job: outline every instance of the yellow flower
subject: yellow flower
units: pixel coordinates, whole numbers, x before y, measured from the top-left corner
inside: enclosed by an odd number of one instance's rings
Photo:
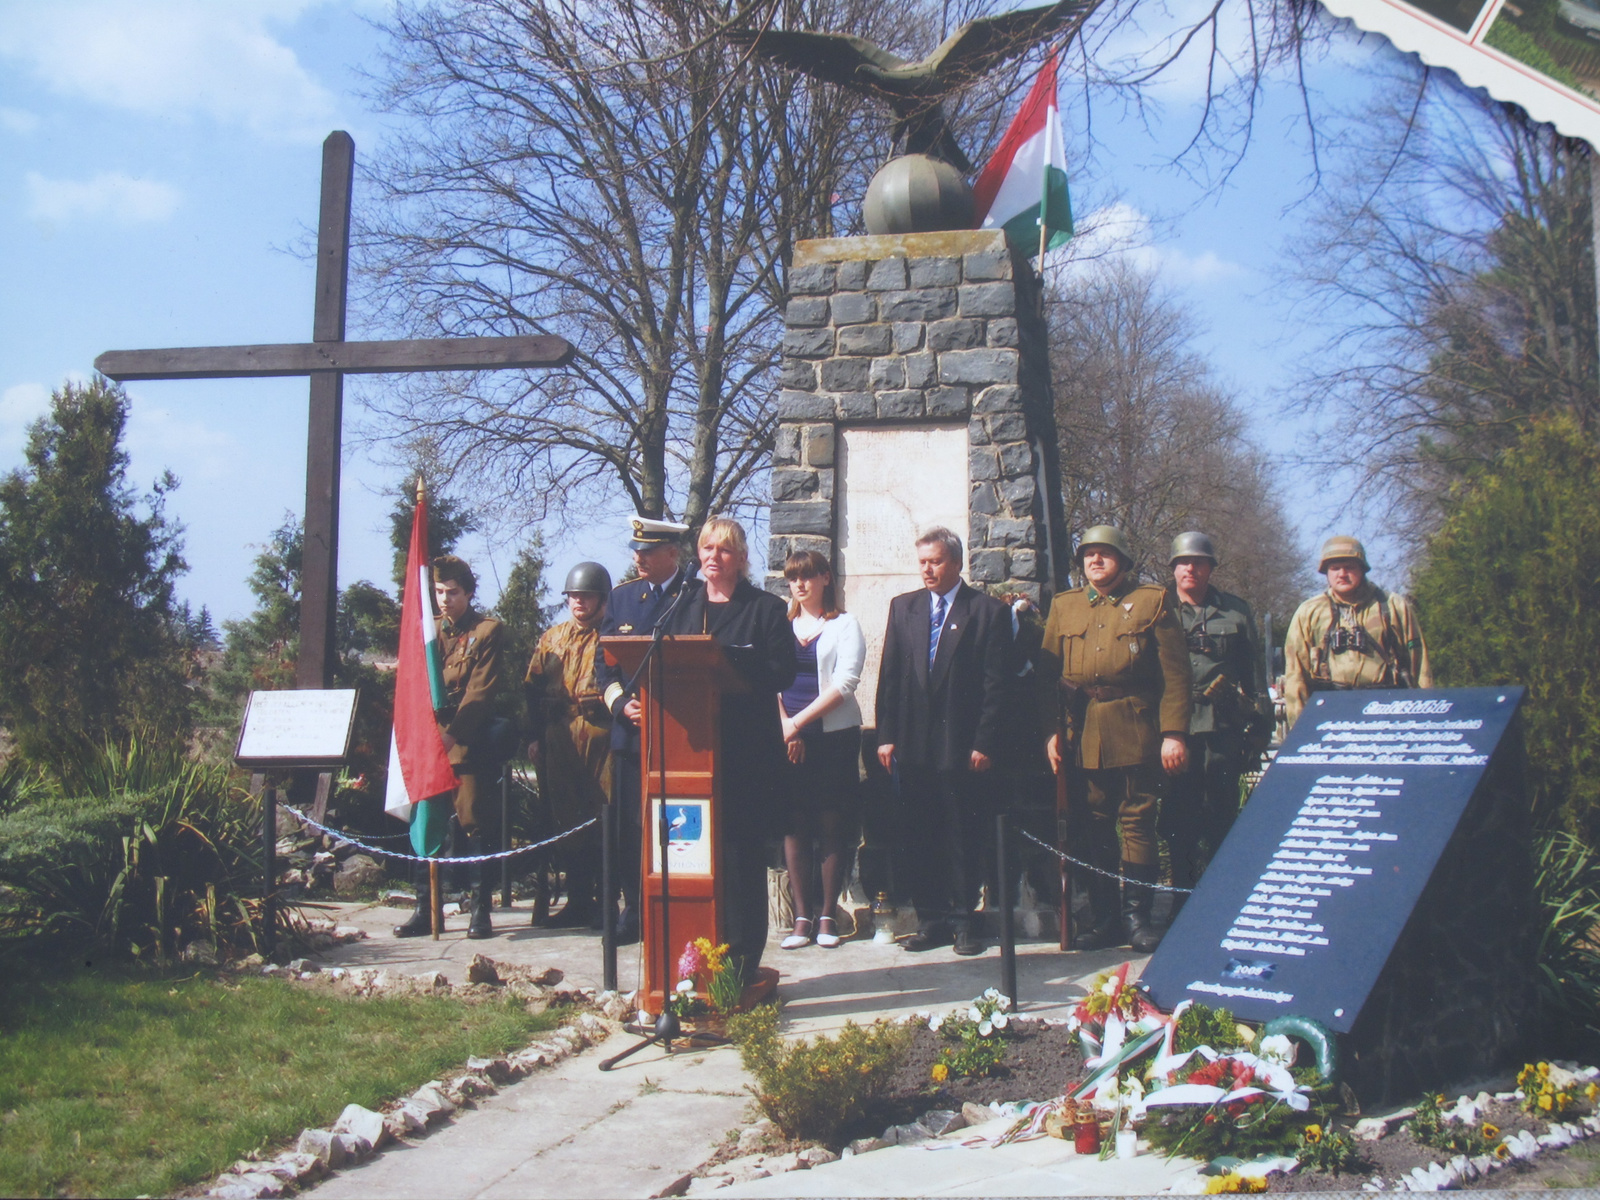
[[[943,1083],[949,1078],[949,1071],[948,1066],[944,1063],[940,1062],[933,1065],[931,1069],[931,1075],[933,1080],[938,1083]]]
[[[1247,1193],[1262,1193],[1268,1191],[1268,1181],[1263,1177],[1245,1177],[1242,1181],[1239,1191]]]
[[[1493,1152],[1496,1158],[1502,1160],[1508,1160],[1511,1156],[1511,1150],[1508,1144],[1503,1142],[1496,1146]]]
[[[1303,1130],[1303,1137],[1306,1143],[1313,1144],[1320,1142],[1323,1132],[1319,1124],[1310,1124]]]
[[[1485,1140],[1492,1141],[1496,1139],[1500,1136],[1500,1129],[1491,1123],[1484,1123],[1481,1131],[1481,1135]]]
[[[1552,1109],[1552,1098],[1550,1092],[1546,1091],[1540,1094],[1538,1098],[1538,1106],[1541,1110],[1548,1111]]]
[[[1550,1070],[1550,1064],[1547,1062],[1540,1062],[1537,1066],[1538,1074],[1542,1077],[1548,1077]]]
[[[1592,1082],[1587,1085],[1584,1093],[1587,1100],[1592,1104],[1600,1097],[1600,1084]]]
[[[1205,1185],[1205,1194],[1219,1194],[1239,1192],[1242,1178],[1229,1172],[1220,1175],[1211,1177]]]

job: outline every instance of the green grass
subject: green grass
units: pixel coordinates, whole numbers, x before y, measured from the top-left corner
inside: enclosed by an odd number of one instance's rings
[[[559,1014],[531,1014],[514,1003],[467,1004],[444,997],[347,998],[277,980],[89,971],[7,981],[0,990],[0,1196],[167,1194],[210,1177],[253,1150],[271,1148],[310,1126],[327,1126],[350,1101],[375,1108],[473,1056],[502,1053],[561,1023]]]

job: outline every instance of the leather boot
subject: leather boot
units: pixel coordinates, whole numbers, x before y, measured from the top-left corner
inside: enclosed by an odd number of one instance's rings
[[[431,895],[427,865],[423,863],[412,863],[412,873],[416,904],[413,914],[406,922],[393,928],[393,934],[397,939],[432,935],[432,923],[430,909]]]
[[[466,936],[471,940],[481,940],[494,936],[491,918],[494,889],[492,863],[471,863],[469,870],[471,915]],[[474,856],[493,852],[491,840],[483,831],[462,836],[466,856]]]
[[[1127,881],[1124,885],[1122,913],[1128,943],[1135,953],[1145,954],[1153,952],[1160,945],[1161,935],[1155,928],[1151,916],[1151,909],[1153,894],[1148,885],[1157,882],[1158,868],[1154,865],[1143,865],[1123,862],[1122,873]]]
[[[1087,880],[1087,892],[1090,904],[1091,926],[1088,930],[1077,933],[1074,939],[1074,949],[1089,950],[1107,949],[1127,944],[1118,912],[1118,884],[1115,880],[1097,872],[1089,872]],[[1091,864],[1103,871],[1114,871],[1118,858],[1115,846],[1095,848],[1090,857]]]

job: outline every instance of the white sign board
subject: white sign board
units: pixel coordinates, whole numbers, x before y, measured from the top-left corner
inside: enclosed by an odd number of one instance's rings
[[[671,875],[691,875],[708,876],[712,874],[713,819],[711,802],[706,799],[686,799],[670,797],[666,801],[668,824],[668,865]],[[659,875],[661,863],[660,829],[661,799],[654,796],[651,800],[651,836],[652,858]]]
[[[355,710],[357,693],[355,689],[325,690],[254,691],[249,698],[235,755],[236,762],[245,767],[337,766],[347,757]]]
[[[857,694],[866,727],[875,725],[875,695],[884,633],[891,597],[923,586],[916,566],[915,538],[925,529],[939,524],[955,531],[967,544],[969,494],[967,426],[959,425],[880,428],[839,428],[836,483],[838,516],[836,578],[839,602],[860,621],[868,645],[867,660]]]
[[[1496,99],[1521,105],[1535,120],[1552,123],[1562,133],[1600,147],[1600,0],[1416,0],[1322,0],[1328,10],[1367,31],[1382,34],[1402,50],[1417,54],[1426,64],[1451,69],[1468,85],[1485,89]]]

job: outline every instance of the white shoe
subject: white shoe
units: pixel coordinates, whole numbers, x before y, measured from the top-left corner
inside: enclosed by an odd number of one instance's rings
[[[815,940],[818,946],[826,948],[833,948],[838,946],[842,941],[835,931],[835,922],[833,918],[823,917],[818,920],[818,930]]]
[[[796,918],[793,932],[784,938],[780,944],[780,948],[784,950],[795,950],[810,944],[812,940],[810,932],[813,922],[808,918]]]

